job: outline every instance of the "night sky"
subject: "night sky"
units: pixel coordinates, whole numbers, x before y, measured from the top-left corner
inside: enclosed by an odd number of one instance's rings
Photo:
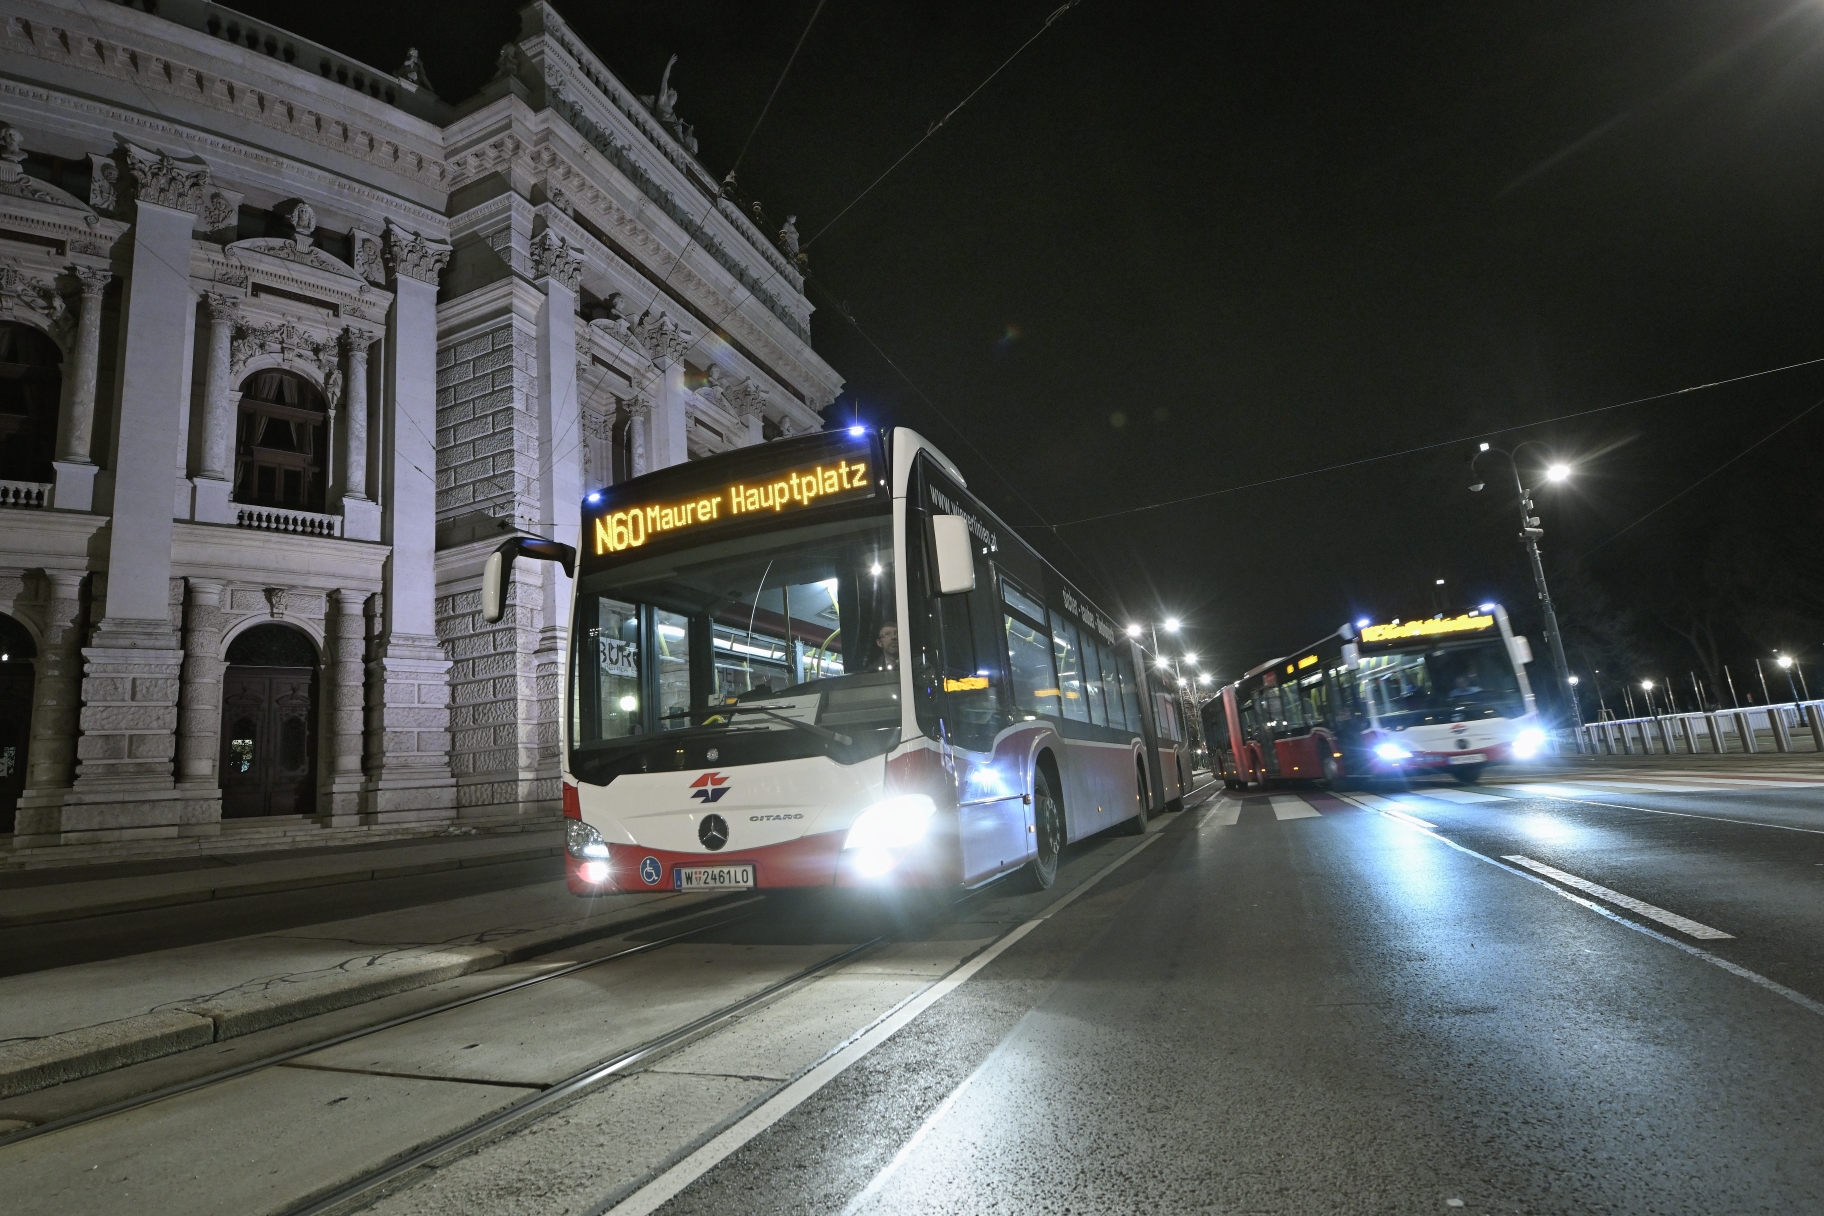
[[[1474,441],[1542,440],[1579,467],[1571,484],[1542,493],[1545,543],[1575,668],[1654,676],[1786,652],[1824,654],[1820,408],[1693,489],[1691,485],[1824,398],[1824,364],[1557,422],[1544,420],[1824,356],[1824,5],[1762,2],[1151,6],[1083,0],[810,250],[816,347],[848,379],[841,415],[918,428],[951,452],[976,490],[1062,567],[1131,618],[1183,615],[1196,646],[1226,678],[1360,616],[1409,617],[1501,597],[1538,638],[1510,494],[1467,492]],[[1054,3],[890,5],[829,0],[739,170],[740,191],[812,235],[1043,23]],[[560,3],[556,7],[636,92],[652,92],[671,52],[679,107],[718,177],[733,163],[816,3]],[[435,5],[242,3],[242,9],[390,70],[416,44],[441,95],[459,100],[483,82],[518,24],[512,4],[456,0]],[[1276,478],[1282,480],[1087,524],[1072,521]]]

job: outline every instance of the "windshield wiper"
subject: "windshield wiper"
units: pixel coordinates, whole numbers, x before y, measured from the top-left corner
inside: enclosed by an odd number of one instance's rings
[[[842,746],[852,746],[854,741],[851,737],[805,721],[787,716],[776,711],[795,707],[787,705],[738,704],[709,707],[712,714],[756,713],[773,720],[801,729]],[[694,716],[697,711],[686,710],[664,715],[667,719]]]

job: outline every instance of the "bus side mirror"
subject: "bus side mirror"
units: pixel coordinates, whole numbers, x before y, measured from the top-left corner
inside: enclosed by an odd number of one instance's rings
[[[537,537],[514,537],[503,542],[488,557],[484,566],[482,589],[482,616],[487,623],[496,623],[504,617],[506,596],[513,561],[520,556],[538,560],[554,561],[561,564],[567,576],[574,577],[575,550],[570,546]]]
[[[961,515],[934,515],[932,523],[937,570],[937,591],[941,596],[973,591],[976,583],[971,540],[966,520]]]
[[[1532,663],[1534,658],[1528,639],[1520,634],[1512,637],[1512,645],[1513,657],[1516,664],[1522,666]]]

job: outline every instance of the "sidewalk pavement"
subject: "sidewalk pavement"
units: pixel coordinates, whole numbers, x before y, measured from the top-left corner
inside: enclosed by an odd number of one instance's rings
[[[570,894],[563,882],[549,882],[333,922],[0,978],[0,1097],[16,1095],[498,966],[625,930],[643,919],[725,899],[719,894],[644,893],[583,899]]]
[[[474,835],[413,842],[390,842],[329,852],[317,847],[281,854],[246,854],[133,865],[0,873],[0,927],[14,927],[242,896],[530,860],[560,854],[563,840],[561,829],[498,835]]]

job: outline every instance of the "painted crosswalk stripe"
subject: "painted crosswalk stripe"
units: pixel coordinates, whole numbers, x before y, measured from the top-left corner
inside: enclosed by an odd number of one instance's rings
[[[1227,798],[1218,798],[1198,823],[1199,830],[1207,828],[1233,826],[1237,823],[1242,806],[1240,801]]]
[[[1411,802],[1404,802],[1383,796],[1371,794],[1353,794],[1348,799],[1359,805],[1409,825],[1435,829],[1436,825],[1411,813],[1411,809],[1416,809]]]
[[[1570,874],[1521,855],[1504,855],[1503,860],[1519,865],[1563,884],[1637,913],[1700,940],[1733,940],[1732,935]]]
[[[1412,792],[1424,797],[1450,802],[1468,804],[1507,800],[1504,796],[1465,790],[1440,788],[1417,790]]]
[[[1321,813],[1300,797],[1295,795],[1276,795],[1269,798],[1273,812],[1277,820],[1285,820],[1321,817]]]

